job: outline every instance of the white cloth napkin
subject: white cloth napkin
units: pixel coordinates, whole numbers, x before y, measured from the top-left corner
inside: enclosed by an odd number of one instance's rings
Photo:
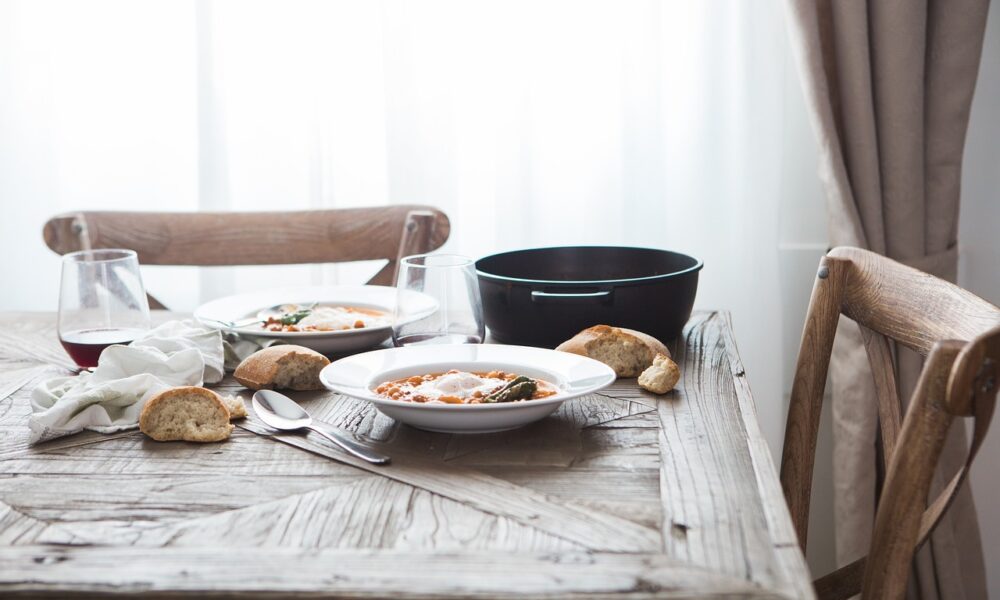
[[[140,413],[147,400],[157,393],[169,387],[218,383],[223,377],[227,367],[232,368],[244,357],[261,347],[253,340],[224,340],[220,331],[203,327],[191,321],[170,321],[155,328],[126,346],[110,346],[101,353],[98,366],[93,372],[83,372],[75,376],[60,376],[42,382],[33,391],[31,397],[32,414],[29,419],[30,442],[35,443],[75,433],[85,429],[105,433],[111,433],[137,427]]]
[[[169,321],[159,326],[133,341],[130,346],[134,348],[154,348],[169,356],[190,349],[198,350],[203,360],[204,366],[202,381],[207,385],[220,382],[225,374],[225,357],[224,342],[220,331],[201,326],[192,321]]]

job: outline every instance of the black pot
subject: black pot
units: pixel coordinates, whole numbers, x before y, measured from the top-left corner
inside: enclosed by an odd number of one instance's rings
[[[476,264],[486,324],[495,340],[502,343],[554,347],[587,327],[600,324],[632,328],[666,341],[678,336],[689,318],[695,299],[701,261],[681,253],[645,248],[581,246],[532,249],[502,253],[479,259]]]

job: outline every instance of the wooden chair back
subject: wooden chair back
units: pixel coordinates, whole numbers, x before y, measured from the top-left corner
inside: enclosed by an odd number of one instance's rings
[[[792,390],[781,463],[781,481],[802,548],[806,548],[810,495],[818,428],[833,341],[841,314],[859,324],[874,378],[886,475],[879,500],[869,555],[814,582],[818,595],[825,598],[847,598],[861,592],[863,598],[903,598],[913,554],[931,533],[961,485],[988,429],[1000,379],[1000,308],[955,285],[876,254],[856,248],[835,248],[821,260],[806,319]],[[957,416],[974,418],[974,436],[966,462],[934,500],[928,503],[929,490],[948,429]],[[920,353],[927,358],[903,419],[889,339]]]
[[[75,212],[55,216],[44,225],[43,236],[49,248],[60,254],[87,249],[122,248],[135,250],[142,265],[217,266],[328,263],[383,259],[389,261],[368,283],[392,286],[400,258],[430,252],[444,244],[450,234],[450,222],[442,211],[428,206],[400,205],[382,207],[276,212]],[[164,307],[150,296],[151,308]]]

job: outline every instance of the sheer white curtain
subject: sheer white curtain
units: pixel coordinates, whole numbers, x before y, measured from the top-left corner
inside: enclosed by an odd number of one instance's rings
[[[566,244],[629,244],[681,250],[705,259],[697,305],[731,310],[766,432],[778,451],[788,359],[794,354],[803,310],[824,233],[811,132],[805,122],[778,3],[726,1],[509,1],[344,2],[215,0],[199,2],[0,0],[0,240],[7,293],[0,295],[0,308],[55,308],[58,262],[42,245],[40,225],[55,212],[78,209],[207,210],[272,210],[419,202],[440,206],[453,220],[450,250],[474,257],[510,248]],[[187,309],[212,296],[286,282],[361,281],[372,268],[146,269],[147,286],[171,307]],[[804,281],[788,279],[785,249],[808,248]]]

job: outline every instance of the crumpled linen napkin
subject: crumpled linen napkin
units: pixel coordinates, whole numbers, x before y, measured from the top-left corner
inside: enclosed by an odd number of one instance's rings
[[[30,442],[35,443],[79,432],[85,429],[105,433],[112,433],[137,427],[140,413],[146,402],[157,393],[169,387],[218,383],[223,377],[227,368],[231,370],[244,358],[261,347],[255,340],[225,336],[218,330],[203,327],[191,321],[169,321],[151,330],[127,346],[110,346],[101,353],[98,366],[93,372],[83,372],[78,375],[51,378],[39,384],[33,391],[30,399],[32,414],[29,419]]]

